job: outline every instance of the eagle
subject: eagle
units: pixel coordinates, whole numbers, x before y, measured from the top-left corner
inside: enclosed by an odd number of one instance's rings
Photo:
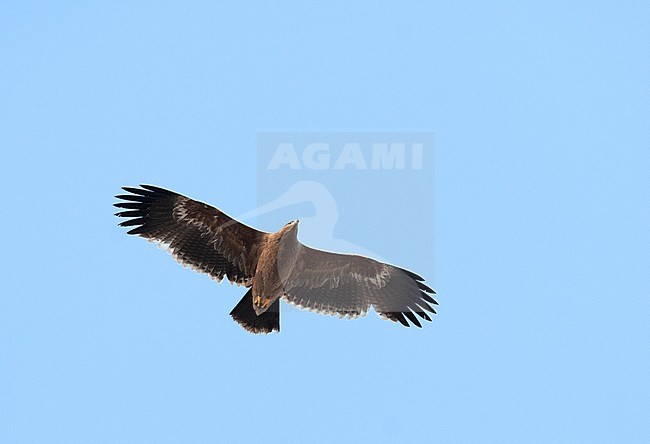
[[[438,304],[432,296],[436,292],[425,284],[422,277],[408,270],[359,255],[328,252],[303,245],[297,238],[299,221],[293,220],[274,233],[264,232],[243,224],[214,207],[163,188],[143,184],[138,187],[121,187],[128,193],[115,196],[119,201],[113,205],[121,210],[114,215],[126,219],[118,225],[131,228],[126,234],[140,236],[165,247],[177,261],[220,282],[226,277],[230,283],[249,289],[230,313],[233,319],[249,332],[257,334],[280,331],[280,299],[302,309],[343,318],[362,318],[371,307],[383,318],[404,325],[422,327],[420,320],[432,321],[429,314],[437,314],[433,306]]]

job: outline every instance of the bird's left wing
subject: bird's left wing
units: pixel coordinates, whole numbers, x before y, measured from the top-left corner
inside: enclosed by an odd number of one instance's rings
[[[354,318],[365,315],[371,305],[381,317],[410,327],[408,321],[421,328],[421,324],[415,314],[428,321],[432,320],[427,313],[436,313],[432,305],[438,305],[431,295],[436,293],[425,284],[423,278],[412,272],[362,256],[328,252],[315,249],[299,244],[297,254],[286,256],[291,258],[291,264],[278,263],[279,270],[288,270],[283,277],[285,293],[284,298],[293,305],[320,313]]]
[[[122,210],[116,216],[129,218],[119,226],[136,226],[127,232],[166,245],[173,257],[183,264],[219,280],[226,276],[233,283],[247,286],[251,285],[258,256],[257,252],[261,242],[267,233],[257,230],[237,221],[218,209],[168,190],[149,185],[141,185],[140,188],[123,187],[129,194],[115,196],[124,201],[113,204]]]

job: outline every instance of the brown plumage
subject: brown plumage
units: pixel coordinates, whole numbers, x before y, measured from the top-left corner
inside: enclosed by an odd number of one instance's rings
[[[113,205],[122,209],[116,216],[129,218],[119,226],[135,226],[127,233],[140,236],[167,246],[174,258],[195,270],[220,281],[225,277],[233,284],[249,288],[246,294],[230,313],[234,320],[251,333],[267,333],[280,330],[279,303],[281,298],[293,305],[320,313],[352,318],[364,316],[371,306],[382,317],[409,327],[409,322],[421,328],[420,318],[431,322],[428,313],[436,313],[432,305],[438,305],[431,295],[436,293],[425,284],[423,278],[407,270],[362,256],[328,252],[311,248],[300,243],[297,238],[298,221],[291,222],[275,233],[262,232],[237,221],[218,209],[168,190],[149,185],[141,185],[140,188],[123,187],[129,194],[115,196],[123,201]]]

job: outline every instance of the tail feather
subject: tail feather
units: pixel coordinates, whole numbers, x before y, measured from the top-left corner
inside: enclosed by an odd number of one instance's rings
[[[234,320],[249,332],[257,334],[264,333],[269,333],[275,331],[280,332],[280,300],[279,298],[271,305],[267,311],[258,316],[254,311],[252,297],[252,289],[251,287],[230,313]]]

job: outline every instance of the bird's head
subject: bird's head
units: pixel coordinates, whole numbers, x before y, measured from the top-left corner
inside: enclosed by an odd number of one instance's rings
[[[283,228],[280,230],[283,234],[286,233],[292,233],[297,236],[297,230],[299,223],[299,221],[300,220],[296,219],[285,224]]]

